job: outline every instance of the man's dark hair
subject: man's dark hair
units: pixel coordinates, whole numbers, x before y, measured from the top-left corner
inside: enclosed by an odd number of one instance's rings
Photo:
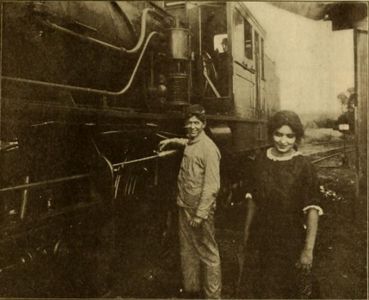
[[[287,110],[283,110],[274,114],[271,118],[268,123],[268,134],[271,141],[273,136],[273,135],[276,130],[285,125],[288,125],[296,135],[296,142],[299,143],[304,135],[304,129],[301,121],[299,117],[295,112]]]
[[[206,113],[204,107],[199,104],[193,104],[188,107],[186,111],[186,119],[188,119],[192,117],[192,116],[196,116],[198,119],[204,123],[206,122]]]

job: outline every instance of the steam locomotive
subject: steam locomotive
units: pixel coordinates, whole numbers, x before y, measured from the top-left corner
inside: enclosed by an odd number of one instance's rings
[[[207,131],[222,151],[222,187],[219,199],[220,207],[231,213],[237,191],[244,177],[239,166],[255,151],[268,145],[265,122],[279,106],[279,84],[274,63],[264,52],[266,33],[243,2],[136,1],[33,1],[29,2],[1,2],[1,84],[0,223],[0,296],[65,296],[55,292],[35,293],[30,282],[39,277],[41,268],[46,265],[73,288],[72,296],[85,296],[83,282],[91,282],[92,295],[102,295],[108,281],[103,275],[109,273],[109,266],[125,239],[146,229],[155,237],[168,229],[167,217],[173,203],[176,175],[180,154],[173,151],[155,152],[160,139],[184,135],[183,118],[189,103],[201,103],[207,110]]]

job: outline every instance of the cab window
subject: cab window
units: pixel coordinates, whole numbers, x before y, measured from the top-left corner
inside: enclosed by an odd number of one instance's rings
[[[234,12],[234,38],[233,43],[234,47],[234,59],[240,62],[242,62],[244,58],[244,48],[239,46],[244,44],[244,33],[243,18],[240,13],[236,10]]]
[[[218,53],[226,53],[228,50],[228,35],[226,34],[218,34],[214,36],[214,51]]]
[[[244,65],[250,67],[254,67],[253,62],[254,58],[253,51],[254,46],[253,37],[253,28],[249,21],[236,9],[233,12],[234,41],[234,59],[238,62]]]
[[[252,27],[250,23],[245,19],[243,19],[244,33],[244,42],[245,48],[244,46],[245,52],[245,57],[250,60],[253,60],[253,46],[252,31]]]
[[[265,79],[265,70],[264,53],[264,40],[265,39],[261,38],[261,76],[264,81]]]
[[[223,4],[206,4],[201,6],[200,10],[201,22],[201,40],[200,42],[203,72],[202,73],[206,75],[205,78],[204,89],[203,93],[205,97],[213,97],[220,98],[229,96],[229,75],[230,73],[228,64],[229,52],[229,43],[227,31],[227,25],[226,6]]]

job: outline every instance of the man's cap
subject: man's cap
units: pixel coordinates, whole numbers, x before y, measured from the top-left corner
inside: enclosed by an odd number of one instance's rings
[[[195,116],[201,120],[203,122],[207,121],[206,120],[206,112],[204,108],[204,107],[199,104],[193,104],[188,107],[186,111],[186,117],[189,118],[193,116]]]

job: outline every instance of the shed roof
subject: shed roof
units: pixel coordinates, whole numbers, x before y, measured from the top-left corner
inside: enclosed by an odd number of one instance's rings
[[[349,2],[271,2],[271,4],[277,7],[314,20],[331,20],[333,25],[333,30],[354,28],[358,22],[368,17],[367,14],[368,6],[366,2],[355,2],[351,1]]]

